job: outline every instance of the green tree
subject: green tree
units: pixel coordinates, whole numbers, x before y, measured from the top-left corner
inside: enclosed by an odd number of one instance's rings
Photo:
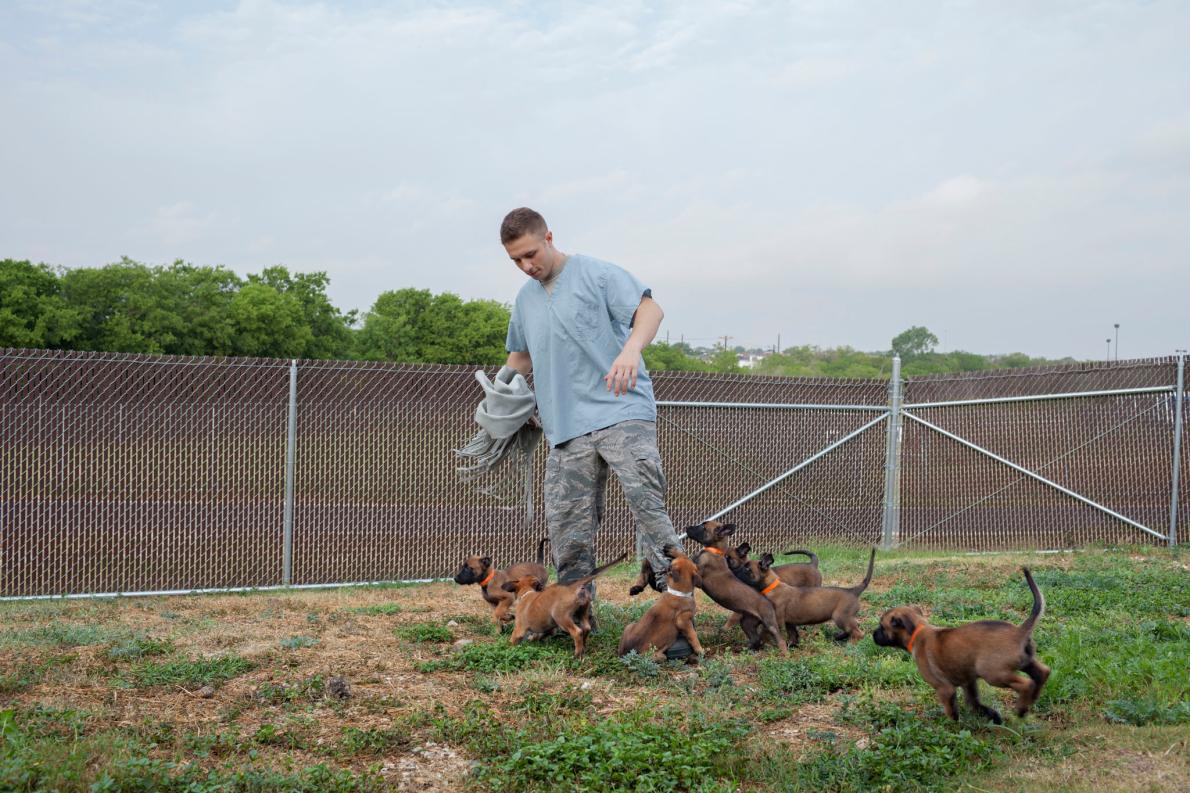
[[[707,364],[690,354],[690,346],[683,344],[667,344],[663,342],[649,345],[643,351],[643,357],[647,368],[651,371],[707,371],[709,368]]]
[[[230,311],[233,327],[233,354],[253,357],[302,358],[314,341],[312,329],[307,325],[300,300],[291,293],[283,293],[265,283],[255,282],[243,285],[231,300]]]
[[[892,341],[892,352],[906,360],[932,352],[939,342],[938,338],[926,328],[921,326],[913,326],[894,337]]]
[[[722,373],[741,373],[743,370],[739,366],[737,353],[731,350],[725,349],[720,349],[712,358],[710,362],[710,367],[711,371]]]
[[[0,260],[0,347],[57,348],[68,346],[80,332],[80,316],[78,311],[68,305],[60,293],[60,282],[57,273],[47,265],[9,259]]]
[[[248,275],[249,282],[263,284],[273,288],[280,294],[294,297],[300,305],[304,324],[311,330],[312,338],[308,348],[302,352],[302,357],[321,359],[343,358],[349,354],[352,344],[351,326],[356,322],[356,311],[342,312],[332,304],[326,293],[330,280],[325,272],[291,274],[285,266],[266,267],[259,275]]]
[[[68,270],[61,277],[61,292],[64,300],[80,314],[80,333],[74,338],[71,346],[77,349],[163,354],[173,349],[187,329],[185,321],[176,311],[177,302],[164,292],[164,286],[152,268],[124,257],[121,261],[99,268],[83,268]]]
[[[507,357],[504,347],[510,312],[503,304],[488,300],[465,301],[450,292],[434,296],[427,290],[407,288],[383,293],[366,315],[356,339],[356,356],[369,360],[471,364],[501,364]]]

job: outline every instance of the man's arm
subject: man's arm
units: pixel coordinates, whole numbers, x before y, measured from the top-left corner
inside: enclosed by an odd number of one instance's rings
[[[515,351],[509,353],[506,363],[506,365],[515,369],[527,377],[532,372],[532,361],[529,353],[525,351]]]
[[[636,385],[637,373],[640,363],[642,350],[654,339],[664,315],[660,306],[650,297],[643,297],[633,317],[631,333],[622,350],[615,360],[604,379],[609,391],[613,391],[617,397],[625,393]]]

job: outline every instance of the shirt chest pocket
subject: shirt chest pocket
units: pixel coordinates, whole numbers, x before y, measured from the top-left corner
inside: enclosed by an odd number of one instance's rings
[[[577,298],[561,309],[570,315],[561,318],[572,331],[577,339],[586,340],[595,339],[602,335],[608,324],[606,312],[595,302]]]

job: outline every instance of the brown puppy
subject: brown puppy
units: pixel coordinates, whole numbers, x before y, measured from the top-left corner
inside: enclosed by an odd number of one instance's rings
[[[981,703],[978,697],[977,679],[981,678],[994,686],[1014,689],[1018,695],[1016,710],[1017,716],[1024,717],[1037,698],[1051,671],[1036,658],[1036,649],[1031,634],[1037,621],[1044,611],[1045,601],[1028,568],[1023,568],[1024,576],[1035,600],[1030,616],[1019,626],[1000,620],[979,621],[952,628],[938,628],[930,625],[920,611],[914,607],[896,607],[885,612],[872,638],[877,645],[904,648],[910,653],[924,679],[934,688],[947,716],[957,720],[957,688],[963,688],[969,706],[998,725],[1003,722],[999,712]]]
[[[735,571],[739,578],[773,601],[779,621],[785,625],[790,645],[795,647],[799,641],[797,626],[820,624],[832,620],[842,631],[835,636],[836,640],[858,640],[863,634],[856,619],[860,604],[859,597],[870,583],[874,567],[875,550],[873,547],[864,581],[853,587],[792,587],[782,581],[771,568],[773,556],[766,553],[761,559],[743,563]]]
[[[810,557],[810,563],[790,563],[770,568],[783,581],[791,586],[821,586],[822,578],[818,568],[818,557],[812,551],[796,549],[784,552],[786,555],[801,554]],[[730,569],[734,571],[742,564],[747,562],[751,547],[749,543],[745,542],[725,554]],[[739,623],[739,615],[733,614],[725,624],[725,628],[730,628]]]
[[[493,617],[501,630],[513,621],[513,616],[510,612],[516,597],[502,588],[507,581],[515,581],[527,576],[536,577],[543,586],[548,582],[548,574],[544,564],[544,550],[549,538],[543,538],[538,545],[536,563],[523,563],[514,565],[506,571],[500,571],[492,566],[490,557],[469,556],[462,563],[453,580],[460,585],[480,584],[482,598],[494,608]]]
[[[591,631],[590,616],[591,594],[585,586],[606,570],[627,558],[625,553],[613,561],[598,568],[587,576],[565,584],[555,583],[545,588],[535,576],[527,576],[502,584],[503,591],[516,594],[516,612],[514,629],[509,641],[514,645],[523,640],[535,640],[551,634],[555,628],[560,628],[570,634],[574,642],[576,658],[584,654],[586,637]]]
[[[811,551],[802,549],[784,551],[784,555],[804,555],[810,558],[810,563],[788,563],[770,568],[783,582],[791,586],[818,587],[822,585],[822,578],[819,568],[818,556]],[[751,550],[750,544],[745,542],[735,548],[734,561],[741,563],[748,561],[747,557]]]
[[[740,623],[749,641],[749,649],[757,650],[767,638],[774,642],[782,654],[789,653],[780,635],[773,603],[739,580],[731,571],[725,557],[729,537],[735,532],[735,524],[724,524],[716,520],[710,520],[685,529],[687,536],[704,546],[695,559],[702,582],[702,588],[718,605],[740,615]]]
[[[654,661],[661,662],[666,659],[666,652],[673,644],[680,633],[687,639],[696,659],[704,654],[693,625],[696,610],[694,588],[702,584],[696,565],[675,547],[671,546],[665,552],[673,560],[669,570],[669,586],[640,620],[630,624],[623,631],[617,652],[621,657],[634,650],[641,654],[652,648]]]

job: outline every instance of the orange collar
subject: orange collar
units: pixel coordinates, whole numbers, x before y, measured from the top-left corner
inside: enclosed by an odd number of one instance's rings
[[[760,591],[760,594],[766,596],[771,592],[777,588],[781,582],[781,579],[778,577],[770,584]]]
[[[706,546],[702,549],[717,555],[723,556],[724,552],[722,550],[708,546]]]
[[[918,635],[925,626],[925,624],[921,623],[916,626],[908,641],[906,650],[912,654],[914,643]]]
[[[495,568],[491,568],[486,578],[478,584],[482,587],[486,587],[489,582],[494,578],[496,572]]]

